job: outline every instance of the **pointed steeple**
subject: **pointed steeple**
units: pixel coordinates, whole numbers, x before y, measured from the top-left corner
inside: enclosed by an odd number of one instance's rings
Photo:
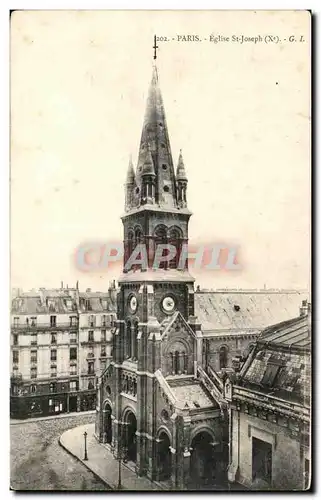
[[[180,154],[179,156],[176,174],[177,188],[177,198],[178,204],[180,208],[186,208],[187,204],[186,193],[188,180],[186,175],[184,163],[182,155],[182,150],[180,150]]]
[[[145,172],[145,168],[146,161],[150,164],[150,155],[152,159],[155,176],[155,202],[160,206],[166,208],[178,208],[175,176],[168,132],[163,101],[159,85],[158,75],[155,63],[153,66],[152,77],[149,89],[140,144],[136,176],[137,185],[141,188],[143,171]]]
[[[133,208],[133,201],[135,182],[135,174],[131,155],[130,157],[125,184],[125,211],[127,211]]]
[[[129,163],[128,167],[126,180],[126,184],[130,185],[134,184],[135,180],[135,175],[134,168],[132,160],[132,156],[130,155]]]
[[[185,171],[185,167],[182,155],[182,150],[180,150],[176,174],[176,180],[179,181],[179,180],[183,181],[187,181],[187,176]]]

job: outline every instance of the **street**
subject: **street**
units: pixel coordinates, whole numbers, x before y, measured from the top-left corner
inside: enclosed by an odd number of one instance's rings
[[[11,480],[10,485],[13,490],[70,490],[105,491],[109,488],[100,481],[83,465],[63,449],[58,442],[59,437],[66,430],[81,425],[94,422],[95,415],[83,413],[56,419],[41,420],[34,422],[23,421],[10,425],[11,451]]]

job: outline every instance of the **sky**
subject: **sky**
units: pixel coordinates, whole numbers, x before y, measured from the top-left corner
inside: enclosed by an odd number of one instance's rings
[[[61,281],[72,286],[79,280],[80,289],[106,290],[110,279],[117,279],[120,269],[115,267],[94,272],[84,272],[75,265],[75,252],[81,243],[123,241],[121,217],[124,206],[124,185],[130,153],[136,166],[147,93],[152,71],[154,34],[167,39],[158,41],[158,72],[164,102],[174,165],[182,148],[188,179],[188,206],[193,213],[189,228],[190,243],[194,246],[220,244],[238,247],[240,270],[192,270],[197,284],[207,288],[308,288],[310,279],[310,20],[308,12],[268,11],[18,11],[11,17],[11,286],[25,289],[60,286]],[[262,37],[263,42],[232,42],[232,36]],[[210,35],[228,37],[230,41],[210,42]],[[266,35],[279,36],[279,43],[265,43]],[[292,35],[298,40],[303,36],[304,42],[289,42]],[[202,41],[192,41],[196,34]]]

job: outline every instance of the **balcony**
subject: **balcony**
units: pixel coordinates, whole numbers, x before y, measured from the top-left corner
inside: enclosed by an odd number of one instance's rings
[[[54,324],[46,323],[38,323],[33,325],[29,324],[21,324],[11,325],[11,329],[13,332],[16,331],[26,331],[30,332],[41,331],[56,331],[73,330],[78,329],[78,323],[76,324],[70,324],[70,322],[65,322],[52,325]]]

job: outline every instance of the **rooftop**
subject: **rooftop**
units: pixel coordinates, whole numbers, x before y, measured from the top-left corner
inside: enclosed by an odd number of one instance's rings
[[[260,290],[245,290],[241,289],[237,290],[220,289],[218,290],[197,290],[195,294],[195,314],[202,326],[202,331],[206,334],[215,334],[215,331],[229,331],[234,329],[239,331],[250,330],[259,332],[270,325],[285,321],[298,315],[302,300],[308,298],[308,291],[266,289]]]
[[[263,331],[248,359],[243,366],[240,374],[241,378],[239,383],[243,386],[257,390],[284,399],[307,405],[310,397],[311,363],[311,327],[309,315],[303,315],[270,327]]]

